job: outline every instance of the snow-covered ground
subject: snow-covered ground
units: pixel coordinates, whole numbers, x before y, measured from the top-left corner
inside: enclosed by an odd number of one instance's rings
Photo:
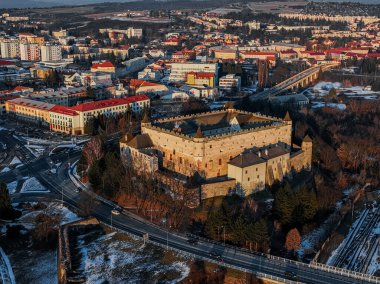
[[[32,177],[25,180],[20,191],[22,193],[28,193],[35,192],[33,193],[40,192],[51,192],[42,185],[40,183],[35,177]]]
[[[11,166],[16,165],[22,164],[21,160],[20,160],[16,155],[12,160],[9,165]]]
[[[136,240],[120,234],[111,233],[100,237],[94,241],[87,243],[88,235],[83,235],[78,238],[78,246],[80,249],[81,261],[80,268],[88,278],[86,283],[123,283],[127,278],[129,283],[144,283],[148,282],[177,283],[181,281],[188,276],[190,269],[185,260],[176,256],[171,252],[165,252],[164,249],[148,244],[143,246],[141,240]],[[169,261],[165,260],[165,253],[170,255]]]
[[[37,145],[33,145],[29,144],[30,145],[25,145],[26,148],[31,152],[33,156],[37,158],[41,156],[45,150],[46,148],[46,146]]]
[[[341,83],[337,82],[320,82],[310,89],[314,92],[313,93],[320,97],[326,96],[332,88],[336,89],[339,96],[339,93],[344,93],[346,96],[353,97],[361,98],[369,100],[378,99],[380,95],[380,92],[373,91],[366,87],[361,86],[343,87]]]
[[[57,254],[56,249],[35,249],[32,247],[21,247],[19,248],[13,248],[9,254],[10,261],[16,278],[17,283],[46,283],[53,284],[57,283]],[[73,221],[78,220],[78,216],[67,208],[62,206],[58,203],[49,203],[46,208],[39,209],[35,210],[30,208],[28,209],[22,209],[22,216],[18,219],[17,219],[15,224],[24,226],[25,230],[20,231],[24,234],[33,229],[36,225],[35,220],[36,216],[42,213],[51,216],[60,216],[60,223],[62,224]],[[0,227],[0,232],[6,232],[6,228],[5,225]],[[31,205],[36,205],[36,203],[32,203]]]
[[[341,103],[333,103],[317,102],[312,102],[312,106],[310,106],[314,109],[318,108],[327,107],[335,108],[339,110],[344,111],[346,109],[346,105]]]
[[[5,173],[10,171],[12,170],[8,167],[4,167],[1,171],[1,173]]]
[[[364,209],[351,226],[349,232],[339,246],[331,254],[326,264],[331,265],[339,265],[341,262],[341,256],[348,251],[349,252],[344,259],[343,265],[340,265],[341,267],[373,275],[380,269],[379,248],[380,223],[377,218],[377,222],[373,223],[373,216],[377,215],[379,209],[375,207],[372,209]],[[355,243],[356,239],[361,241],[359,243]]]
[[[7,187],[9,194],[13,194],[17,191],[16,190],[18,182],[17,181],[13,181],[13,182],[7,184]]]

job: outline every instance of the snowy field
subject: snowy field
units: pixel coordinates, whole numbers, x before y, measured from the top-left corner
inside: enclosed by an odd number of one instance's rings
[[[372,91],[370,88],[361,86],[343,87],[341,83],[337,82],[320,82],[315,85],[315,86],[311,88],[312,92],[310,92],[306,95],[310,96],[317,95],[317,96],[322,97],[326,96],[332,88],[336,89],[339,96],[339,93],[344,93],[346,96],[354,98],[362,98],[368,100],[378,99],[380,95],[380,92]]]
[[[141,240],[137,240],[118,233],[112,233],[100,236],[95,240],[90,242],[86,241],[91,238],[90,233],[78,237],[78,245],[81,257],[80,270],[84,272],[87,277],[87,283],[177,283],[184,279],[188,276],[190,269],[186,260],[182,259],[171,252],[165,252],[164,249],[148,244],[144,246]]]
[[[35,248],[28,242],[24,243],[24,245],[13,247],[8,254],[16,279],[16,283],[28,283],[57,284],[57,254],[56,249],[43,249]],[[60,223],[63,224],[80,219],[77,215],[65,207],[61,207],[59,203],[48,203],[46,208],[34,209],[32,207],[24,208],[16,207],[17,209],[22,210],[22,216],[15,221],[14,225],[22,225],[24,228],[21,232],[24,236],[32,232],[36,225],[35,220],[36,216],[42,213],[51,216],[55,215],[60,217]],[[0,232],[6,233],[6,227],[0,225]],[[31,206],[36,206],[38,203],[31,203]],[[12,245],[17,244],[12,238]]]
[[[336,108],[337,109],[343,111],[346,109],[346,105],[341,103],[334,103],[316,102],[311,102],[312,106],[310,106],[314,109],[326,107]]]
[[[25,180],[20,191],[22,193],[34,193],[51,192],[47,189],[42,185],[40,183],[35,177],[32,177]]]

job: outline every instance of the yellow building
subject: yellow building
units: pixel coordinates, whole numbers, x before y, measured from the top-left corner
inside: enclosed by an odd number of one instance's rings
[[[214,52],[214,56],[216,59],[227,60],[236,60],[237,58],[237,51],[232,49],[215,49]]]
[[[143,136],[150,141],[149,149],[155,149],[159,160],[159,168],[174,172],[184,177],[199,176],[203,181],[205,186],[202,185],[201,194],[202,198],[226,194],[235,187],[243,188],[247,195],[268,185],[272,185],[277,180],[281,180],[291,171],[297,171],[310,168],[312,143],[310,139],[305,139],[301,147],[293,151],[291,139],[292,121],[288,115],[283,119],[231,109],[229,109],[185,116],[176,117],[158,120],[152,123],[145,119],[142,124],[141,129]],[[125,143],[119,146],[125,148]],[[145,149],[141,147],[139,151]]]
[[[38,123],[42,125],[49,125],[50,121],[50,117],[49,112],[54,106],[53,104],[42,102],[21,98],[18,98],[13,100],[8,100],[6,103],[6,112],[17,117],[18,118],[25,121],[30,121],[34,123]]]
[[[187,77],[186,83],[189,85],[196,85],[201,86],[205,85],[211,87],[215,87],[215,74],[210,72],[189,72],[186,77]]]

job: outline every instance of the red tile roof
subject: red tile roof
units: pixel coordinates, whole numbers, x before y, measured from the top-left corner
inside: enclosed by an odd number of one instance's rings
[[[63,106],[59,105],[55,105],[50,111],[51,112],[53,112],[61,114],[73,116],[78,115],[78,113],[77,112],[73,110],[68,107]]]
[[[0,60],[0,66],[15,65],[16,65],[14,62],[6,60]]]
[[[212,78],[214,77],[214,73],[206,72],[191,72],[187,73],[190,74],[194,75],[198,78]]]
[[[131,79],[130,83],[130,87],[135,89],[145,86],[152,86],[150,87],[157,86],[161,86],[161,84],[159,84],[155,83],[142,80],[135,79]]]
[[[149,100],[149,98],[145,95],[136,95],[138,96],[133,96],[125,98],[116,98],[98,101],[80,104],[72,107],[70,107],[70,109],[75,111],[82,112],[91,111],[93,110],[107,108],[121,105],[128,104],[141,101]]]
[[[115,67],[112,63],[107,61],[108,62],[104,62],[93,64],[91,68],[97,69],[98,68],[113,68]]]
[[[267,55],[272,56],[276,54],[276,52],[242,52],[242,54],[247,55]]]
[[[287,50],[279,51],[283,54],[296,54],[297,52],[291,49],[289,50]]]

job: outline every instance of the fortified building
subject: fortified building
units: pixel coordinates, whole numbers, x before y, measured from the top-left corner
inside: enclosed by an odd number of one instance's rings
[[[202,180],[201,193],[201,198],[205,198],[227,194],[232,190],[239,188],[248,194],[272,184],[277,180],[282,180],[284,176],[293,171],[297,172],[303,169],[309,169],[311,164],[312,148],[312,140],[306,136],[301,146],[291,145],[292,122],[288,113],[284,119],[267,116],[260,114],[241,111],[230,108],[223,110],[192,115],[167,118],[150,122],[147,115],[142,122],[141,129],[142,134],[134,137],[129,134],[124,137],[120,143],[121,154],[125,161],[134,166],[137,171],[153,173],[161,170],[170,171],[185,179],[195,175]]]

